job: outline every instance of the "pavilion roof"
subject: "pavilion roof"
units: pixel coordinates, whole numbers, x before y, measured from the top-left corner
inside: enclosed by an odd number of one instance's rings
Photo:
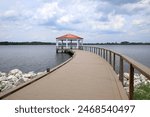
[[[79,39],[83,39],[83,38],[73,34],[68,34],[55,38],[58,39],[62,40],[65,39],[69,39],[71,40],[74,39],[72,40],[76,39],[74,40]]]

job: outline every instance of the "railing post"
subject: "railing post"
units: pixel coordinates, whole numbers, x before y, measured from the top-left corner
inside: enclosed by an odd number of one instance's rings
[[[130,76],[129,81],[129,99],[132,100],[133,99],[134,89],[134,69],[131,63],[130,65],[130,71],[129,78]]]
[[[101,49],[99,47],[99,53],[98,53],[100,57],[100,53]]]
[[[109,51],[109,60],[110,66],[112,63],[111,51]]]
[[[84,46],[83,49],[84,51]]]
[[[106,49],[106,62],[108,58],[108,51]]]
[[[115,53],[113,53],[113,68],[115,72]]]
[[[119,79],[122,83],[123,85],[123,59],[120,55],[120,62],[119,75]]]
[[[103,49],[103,57],[105,60],[105,49]]]

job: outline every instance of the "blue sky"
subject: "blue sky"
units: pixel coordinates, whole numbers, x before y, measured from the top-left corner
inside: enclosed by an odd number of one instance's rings
[[[150,42],[150,0],[0,0],[0,41],[34,41],[55,42],[56,37],[63,35],[67,33],[72,33],[80,36],[84,38],[84,42],[91,42],[95,43],[108,42],[116,42],[127,41],[134,42],[132,41],[139,42]]]

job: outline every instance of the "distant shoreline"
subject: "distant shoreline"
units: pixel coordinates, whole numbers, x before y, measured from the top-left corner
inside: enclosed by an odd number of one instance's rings
[[[115,42],[99,43],[84,43],[84,45],[150,45],[150,42],[142,43],[144,42],[129,42],[126,41],[122,42],[119,43]],[[0,42],[0,45],[56,45],[56,43],[52,42],[12,42],[2,41],[4,42]]]

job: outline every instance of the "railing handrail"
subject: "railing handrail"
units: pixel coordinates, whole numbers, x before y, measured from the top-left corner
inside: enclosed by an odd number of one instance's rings
[[[115,72],[115,56],[118,55],[116,56],[120,57],[119,72],[119,78],[121,81],[123,85],[123,71],[124,67],[123,65],[123,61],[125,61],[130,65],[129,78],[129,99],[133,99],[134,83],[134,69],[138,70],[141,74],[143,74],[146,78],[150,80],[150,68],[149,68],[146,66],[127,56],[111,50],[103,48],[91,46],[83,46],[82,50],[83,49],[88,50],[91,52],[98,53],[98,54],[111,64],[114,69]],[[113,63],[112,60],[112,53],[113,55]],[[97,52],[97,48],[99,51]],[[108,54],[109,51],[109,55]],[[107,57],[109,56],[109,58]]]

